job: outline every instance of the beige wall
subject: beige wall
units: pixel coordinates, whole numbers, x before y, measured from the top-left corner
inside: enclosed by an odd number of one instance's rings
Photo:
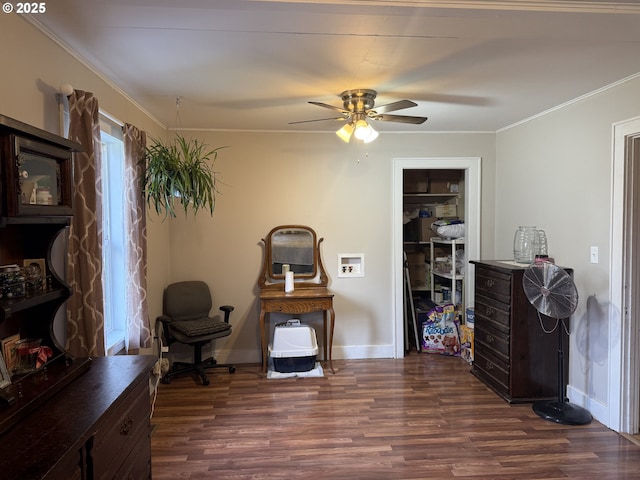
[[[514,232],[518,225],[535,225],[546,230],[550,254],[561,265],[573,268],[580,299],[578,308],[573,318],[570,359],[570,388],[590,398],[604,407],[608,407],[609,343],[612,337],[621,333],[618,319],[608,318],[611,239],[611,209],[623,207],[611,204],[612,158],[612,124],[640,115],[640,77],[498,134],[496,175],[498,179],[496,193],[496,256],[511,258]],[[599,264],[590,264],[590,246],[599,246]],[[585,308],[590,298],[589,309]]]
[[[223,182],[214,216],[180,217],[171,221],[171,280],[202,278],[210,284],[216,296],[216,304],[229,303],[235,305],[234,319],[235,333],[221,349],[232,352],[232,360],[239,362],[255,362],[259,360],[257,282],[262,263],[263,253],[260,241],[274,226],[284,224],[303,224],[311,226],[323,238],[322,255],[335,296],[337,323],[334,341],[334,358],[360,358],[392,355],[393,350],[392,257],[392,158],[446,156],[481,156],[488,172],[494,169],[494,134],[383,134],[367,148],[344,144],[333,134],[235,133],[195,133],[212,146],[229,145],[228,149],[221,150],[216,166]],[[364,253],[366,276],[362,278],[337,278],[338,253]],[[488,176],[485,191],[493,196],[493,177]],[[491,215],[486,215],[486,225],[492,230]]]
[[[59,134],[58,107],[55,96],[61,83],[69,83],[78,89],[93,92],[99,100],[100,108],[123,122],[134,124],[155,138],[165,135],[165,129],[142,111],[132,102],[115,88],[81,63],[19,15],[2,15],[0,26],[0,44],[6,46],[3,50],[3,71],[0,77],[0,113],[42,129]],[[150,262],[148,279],[150,314],[154,318],[160,313],[162,289],[168,280],[169,272],[168,261]],[[168,224],[153,220],[149,225],[148,237],[153,239],[149,244],[149,258],[168,258]]]

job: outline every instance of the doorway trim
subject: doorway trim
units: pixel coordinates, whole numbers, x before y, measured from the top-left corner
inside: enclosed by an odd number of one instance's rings
[[[620,433],[638,434],[640,418],[640,385],[638,380],[640,373],[639,341],[638,336],[640,309],[636,308],[634,291],[639,287],[637,277],[638,267],[628,268],[628,266],[638,264],[636,258],[640,253],[634,246],[633,239],[640,235],[640,226],[634,217],[640,217],[640,209],[634,207],[634,187],[640,178],[640,164],[636,154],[640,147],[640,117],[613,124],[612,206],[611,211],[610,287],[609,330],[609,412],[608,427]],[[635,147],[636,156],[632,155]]]
[[[394,158],[393,163],[392,240],[393,304],[394,326],[394,358],[403,358],[405,353],[404,336],[403,291],[403,170],[408,169],[456,169],[465,171],[465,253],[466,259],[480,259],[481,175],[481,157],[419,157],[417,158]],[[472,284],[467,279],[472,278],[473,265],[467,265],[465,291],[467,304],[472,304],[475,292]]]

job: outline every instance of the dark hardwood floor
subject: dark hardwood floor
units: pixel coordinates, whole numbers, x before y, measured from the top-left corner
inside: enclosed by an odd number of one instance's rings
[[[595,421],[586,426],[564,426],[540,418],[532,412],[530,405],[509,405],[470,374],[468,365],[459,358],[424,354],[414,354],[399,360],[387,359],[334,361],[335,375],[326,370],[323,378],[266,379],[260,374],[258,365],[240,365],[233,376],[222,370],[210,374],[211,386],[201,386],[191,377],[174,378],[169,386],[160,384],[152,423],[156,427],[152,437],[152,466],[154,480],[199,479],[439,479],[464,478],[501,480],[514,479],[640,479],[640,447]]]

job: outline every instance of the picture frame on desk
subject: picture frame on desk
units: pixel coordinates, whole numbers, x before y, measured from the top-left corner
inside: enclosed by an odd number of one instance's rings
[[[20,334],[15,334],[0,340],[0,345],[1,347],[0,352],[3,356],[5,365],[8,371],[10,376],[18,361],[17,357],[16,344],[21,340]]]

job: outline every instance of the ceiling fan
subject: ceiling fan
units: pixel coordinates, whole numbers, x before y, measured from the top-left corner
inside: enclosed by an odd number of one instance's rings
[[[337,117],[291,122],[293,124],[332,120],[337,121],[348,121],[345,125],[335,133],[343,140],[348,143],[352,135],[356,138],[367,143],[375,139],[379,134],[368,124],[367,119],[381,121],[397,122],[411,124],[423,124],[428,117],[397,115],[391,115],[386,113],[417,106],[415,102],[408,100],[402,100],[379,106],[374,108],[377,91],[369,89],[357,89],[342,91],[341,96],[343,103],[343,108],[320,102],[311,101],[308,103],[340,112],[341,116]]]

